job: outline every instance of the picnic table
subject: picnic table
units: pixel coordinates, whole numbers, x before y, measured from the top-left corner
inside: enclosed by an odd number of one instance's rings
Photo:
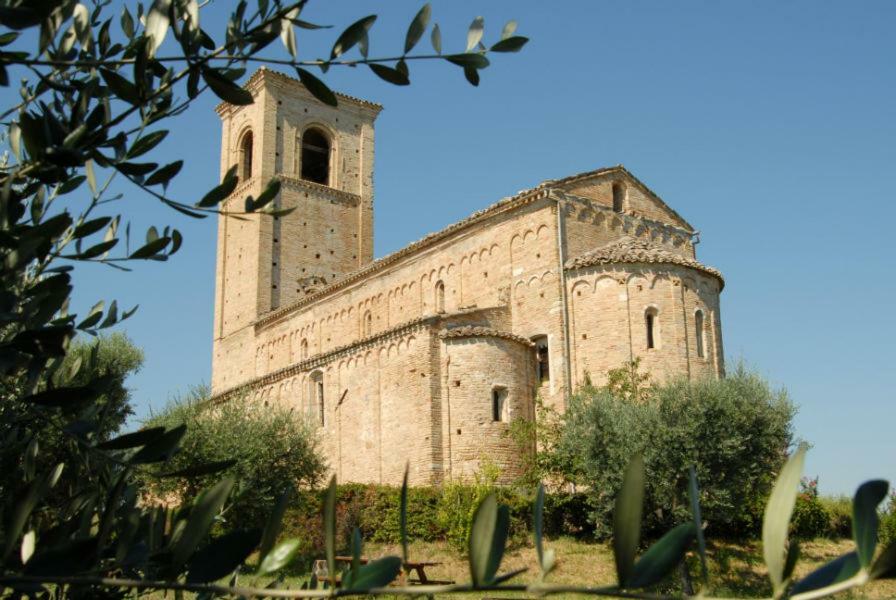
[[[408,561],[403,563],[397,582],[398,585],[445,585],[455,583],[452,581],[430,579],[426,573],[426,568],[442,565],[440,562],[422,561]],[[326,560],[316,560],[314,567],[314,571],[319,581],[326,581],[334,587],[339,585],[341,581],[339,574],[329,574]],[[336,564],[348,567],[352,564],[353,560],[352,556],[335,556]],[[362,557],[359,560],[360,564],[367,564],[370,559]],[[413,574],[417,577],[408,577]]]

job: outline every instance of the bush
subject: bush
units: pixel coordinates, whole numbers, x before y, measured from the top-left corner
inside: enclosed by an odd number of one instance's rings
[[[587,494],[580,492],[548,493],[545,498],[545,504],[543,518],[544,534],[550,537],[569,536],[579,538],[587,538],[594,535],[594,526],[589,517],[589,507]]]
[[[819,501],[828,513],[830,518],[830,521],[827,535],[834,539],[852,538],[852,499],[845,496],[838,496],[836,497],[819,497]]]
[[[810,498],[801,494],[796,501],[791,522],[791,532],[794,537],[805,539],[811,539],[828,536],[831,530],[831,515],[822,503],[816,498]]]
[[[146,423],[147,427],[163,426],[171,429],[185,423],[189,425],[178,451],[165,466],[165,471],[178,471],[210,463],[232,459],[236,463],[225,472],[234,476],[238,483],[232,506],[225,515],[227,529],[262,527],[270,510],[281,494],[290,487],[313,487],[320,483],[325,472],[325,463],[319,452],[315,431],[291,410],[278,405],[264,406],[247,398],[235,398],[213,405],[207,404],[208,390],[199,387],[184,398],[173,401],[159,414],[152,416]],[[213,475],[195,475],[161,478],[145,477],[144,482],[150,494],[162,499],[192,497],[222,476],[219,472]]]
[[[459,482],[448,482],[443,486],[437,506],[436,515],[436,521],[444,533],[445,539],[451,546],[459,551],[466,549],[471,523],[475,509],[486,496],[497,489],[495,484],[500,473],[495,465],[487,461],[483,461],[483,467],[475,475],[473,484],[466,484]]]
[[[791,444],[794,409],[785,392],[772,390],[766,381],[740,366],[725,379],[677,380],[645,390],[641,384],[635,401],[630,394],[615,394],[606,388],[584,387],[571,399],[557,451],[565,455],[571,467],[566,477],[587,487],[592,520],[597,536],[605,539],[611,532],[611,513],[624,471],[631,457],[642,452],[649,475],[645,499],[645,533],[655,534],[691,517],[687,493],[689,466],[695,465],[700,484],[703,513],[712,534],[741,536],[758,530],[765,498]],[[626,378],[641,383],[637,377]]]
[[[361,512],[362,532],[367,540],[384,543],[400,543],[400,488],[387,486],[367,486],[364,498],[364,505]],[[410,539],[425,541],[433,541],[442,538],[442,531],[436,519],[436,514],[441,494],[439,489],[430,487],[409,487],[408,492],[407,531]]]
[[[885,545],[896,543],[896,491],[891,491],[888,505],[881,516],[881,520],[879,532],[879,538],[881,543]]]
[[[475,498],[483,498],[489,493],[496,493],[500,503],[508,506],[510,515],[510,542],[515,544],[526,543],[531,537],[531,524],[534,493],[530,496],[507,487],[497,487],[480,480],[471,484],[449,483],[439,487],[412,487],[408,489],[408,506],[407,511],[409,539],[420,541],[445,541],[458,552],[466,553],[471,518],[475,509]],[[346,484],[337,486],[336,502],[337,551],[348,553],[352,531],[357,526],[365,540],[380,543],[398,544],[400,540],[400,487],[372,484]],[[324,555],[324,541],[322,533],[324,490],[306,490],[299,493],[285,515],[283,537],[299,537],[303,544],[299,552],[307,565]],[[587,535],[592,531],[587,521],[588,509],[585,494],[559,492],[545,494],[544,531],[548,537]]]

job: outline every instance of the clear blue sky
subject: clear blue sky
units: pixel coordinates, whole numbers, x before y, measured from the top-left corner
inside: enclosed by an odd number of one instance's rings
[[[846,493],[871,476],[896,479],[896,436],[894,432],[894,239],[896,172],[896,2],[663,2],[659,1],[483,2],[434,2],[434,17],[441,25],[446,49],[463,50],[467,24],[479,13],[486,18],[486,39],[493,41],[507,18],[517,18],[520,33],[533,39],[521,54],[496,57],[477,90],[466,84],[459,69],[438,63],[413,65],[411,87],[394,89],[363,70],[330,71],[331,86],[386,105],[376,125],[376,256],[397,249],[492,202],[546,179],[622,162],[702,232],[699,259],[724,271],[727,283],[722,299],[723,334],[729,365],[742,358],[789,391],[800,408],[796,432],[813,444],[806,473],[819,475],[822,492]],[[215,221],[194,222],[160,207],[131,189],[121,204],[138,225],[176,223],[187,236],[183,250],[169,263],[141,265],[130,275],[99,268],[81,268],[77,298],[83,308],[100,296],[142,308],[123,328],[146,353],[145,369],[131,381],[140,415],[210,375],[215,248]],[[304,13],[307,19],[337,25],[337,32],[299,32],[298,51],[308,57],[321,56],[340,30],[355,18],[378,9],[380,17],[372,32],[371,55],[398,52],[418,2],[316,2]],[[188,161],[172,192],[186,202],[196,201],[218,176],[219,126],[211,97],[201,100],[177,123],[163,150]],[[231,3],[216,0],[202,16],[217,36],[223,27],[212,15]]]

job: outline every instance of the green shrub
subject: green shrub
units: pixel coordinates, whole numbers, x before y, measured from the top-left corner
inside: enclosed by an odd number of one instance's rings
[[[470,524],[477,501],[492,492],[497,494],[499,502],[509,507],[510,519],[510,544],[526,543],[531,537],[531,524],[534,493],[530,495],[509,487],[498,487],[481,479],[472,483],[453,482],[436,487],[412,487],[408,489],[407,524],[409,539],[423,541],[446,541],[458,552],[466,552]],[[336,527],[338,552],[349,552],[352,530],[357,527],[366,541],[395,544],[400,543],[400,487],[372,484],[343,484],[336,488]],[[324,541],[322,533],[324,490],[305,490],[297,494],[284,519],[284,537],[296,537],[302,539],[301,555],[307,565],[324,554]],[[544,513],[544,532],[548,537],[589,535],[592,531],[587,519],[588,509],[586,497],[583,493],[546,493]]]
[[[701,502],[711,535],[742,535],[756,532],[767,493],[791,443],[794,408],[784,391],[773,391],[765,380],[740,366],[725,379],[677,380],[645,390],[641,384],[635,401],[630,394],[615,394],[605,388],[585,387],[573,396],[564,419],[564,428],[558,451],[565,454],[571,467],[567,478],[586,486],[596,534],[603,539],[610,534],[613,504],[626,466],[633,455],[642,452],[649,475],[645,499],[645,531],[648,535],[667,530],[676,523],[690,518],[687,494],[689,466],[694,465],[701,485]],[[626,380],[641,381],[629,376]]]
[[[885,545],[896,543],[896,490],[891,492],[888,505],[882,514],[879,532],[879,538],[881,543]]]
[[[198,388],[184,398],[173,401],[160,413],[151,417],[146,423],[147,427],[163,426],[171,429],[185,423],[189,425],[178,452],[165,465],[165,471],[177,471],[205,464],[232,459],[236,463],[225,472],[233,475],[238,483],[232,507],[224,516],[226,529],[261,527],[276,500],[289,487],[313,487],[321,482],[325,469],[325,463],[319,452],[315,431],[292,411],[276,404],[264,406],[248,398],[235,398],[213,405],[207,403],[208,389]],[[194,475],[161,478],[147,477],[143,480],[150,494],[164,499],[193,497],[202,489],[221,478],[221,473],[210,475]]]
[[[543,518],[544,534],[550,537],[569,536],[580,538],[587,538],[594,535],[594,524],[589,518],[590,511],[587,494],[580,492],[571,493],[565,492],[546,494]]]
[[[835,497],[823,496],[818,498],[819,501],[829,514],[830,518],[829,529],[827,535],[834,539],[852,538],[852,499],[846,496],[839,496]]]
[[[796,500],[791,521],[791,534],[795,537],[803,539],[812,539],[829,535],[831,528],[831,514],[817,498],[801,493]]]
[[[481,471],[476,473],[472,484],[466,484],[455,481],[449,482],[443,485],[436,510],[436,521],[443,532],[445,540],[454,548],[459,551],[466,550],[470,527],[475,509],[488,494],[495,490],[498,472],[492,463],[486,462],[484,467]]]
[[[387,486],[367,486],[364,496],[364,505],[361,512],[362,532],[367,540],[385,543],[400,543],[400,488]],[[440,496],[438,488],[426,487],[410,487],[408,491],[407,530],[410,539],[425,541],[433,541],[441,538],[442,533],[436,518],[436,512]]]

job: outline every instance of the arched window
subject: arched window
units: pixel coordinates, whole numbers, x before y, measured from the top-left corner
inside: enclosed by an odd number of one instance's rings
[[[241,181],[245,181],[251,178],[252,174],[253,148],[253,135],[251,131],[247,131],[244,135],[240,144],[239,157],[240,162],[239,175]]]
[[[540,384],[550,381],[550,365],[548,340],[547,336],[538,336],[531,339],[535,345],[536,361],[536,381]]]
[[[311,375],[311,392],[313,400],[312,411],[317,413],[317,419],[320,426],[325,426],[326,422],[325,415],[326,417],[323,374],[321,371],[317,371]]]
[[[308,358],[308,343],[307,339],[303,338],[300,344],[300,351],[301,359],[303,360]]]
[[[653,349],[657,347],[658,333],[658,312],[656,308],[650,307],[645,312],[646,343],[647,349]]]
[[[624,208],[625,190],[624,186],[620,183],[614,183],[612,186],[612,207],[615,212],[622,212]]]
[[[328,137],[320,130],[316,128],[310,128],[303,133],[301,147],[301,179],[329,186],[330,164],[330,143]]]
[[[495,387],[492,391],[492,420],[496,422],[505,422],[509,421],[509,404],[507,400],[508,393],[506,388],[502,387]]]
[[[434,292],[435,298],[434,304],[437,313],[445,313],[445,287],[443,281],[438,281],[435,286]]]
[[[696,350],[698,358],[704,358],[705,354],[704,347],[704,315],[702,310],[697,310],[695,314],[694,323],[696,339]]]
[[[365,337],[372,335],[372,315],[369,310],[364,313],[362,324],[362,335]]]

